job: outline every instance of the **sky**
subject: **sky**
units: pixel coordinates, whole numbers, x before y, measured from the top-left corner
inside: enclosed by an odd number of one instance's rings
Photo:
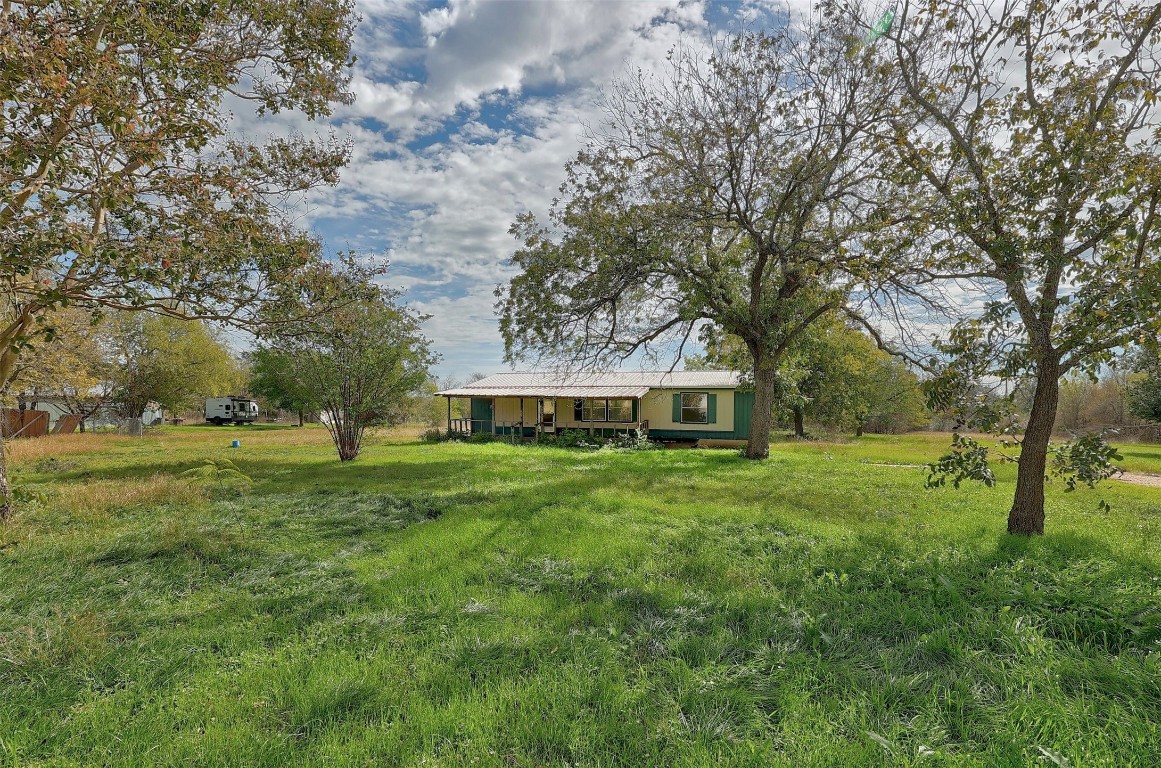
[[[517,244],[507,230],[518,214],[530,210],[543,218],[564,177],[564,165],[581,147],[586,126],[600,125],[600,90],[631,69],[660,70],[674,44],[703,45],[726,31],[783,24],[787,3],[770,0],[460,0],[433,3],[410,0],[359,0],[352,89],[357,99],[351,107],[340,107],[326,125],[295,126],[304,131],[338,134],[351,140],[354,155],[338,186],[313,192],[305,202],[300,224],[321,236],[329,253],[350,250],[391,261],[386,283],[404,290],[404,301],[430,317],[423,327],[442,359],[433,371],[438,377],[462,379],[470,373],[507,371],[494,308],[496,286],[512,276],[507,261]]]

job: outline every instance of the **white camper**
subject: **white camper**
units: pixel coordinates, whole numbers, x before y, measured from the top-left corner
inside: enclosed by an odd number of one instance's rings
[[[205,403],[204,414],[206,422],[217,425],[232,423],[239,425],[254,422],[258,415],[258,404],[254,401],[249,399],[236,397],[223,397],[219,398],[206,398]]]

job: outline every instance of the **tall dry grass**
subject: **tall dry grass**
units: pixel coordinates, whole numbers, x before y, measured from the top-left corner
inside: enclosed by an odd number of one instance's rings
[[[15,464],[28,463],[51,457],[105,451],[121,445],[131,445],[136,438],[107,433],[76,433],[64,435],[52,435],[36,438],[5,440],[4,444],[9,461]]]
[[[79,519],[91,521],[106,517],[116,509],[138,506],[154,506],[164,504],[186,505],[202,501],[207,497],[204,487],[192,483],[186,479],[164,474],[156,474],[148,478],[103,479],[58,484],[54,489],[52,501],[53,506]]]

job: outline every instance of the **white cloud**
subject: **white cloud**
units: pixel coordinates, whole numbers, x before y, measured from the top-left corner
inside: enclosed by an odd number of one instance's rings
[[[338,187],[312,192],[302,220],[317,227],[331,248],[386,253],[395,267],[385,282],[406,289],[418,309],[432,315],[425,328],[445,358],[439,372],[461,375],[473,368],[498,368],[502,349],[493,308],[493,287],[510,275],[505,263],[516,245],[506,231],[516,216],[527,209],[543,217],[563,178],[563,166],[580,148],[585,125],[599,123],[598,92],[630,67],[656,71],[665,66],[667,53],[676,43],[704,44],[711,35],[703,0],[584,1],[564,2],[457,0],[438,8],[412,0],[359,0],[358,9],[363,18],[356,37],[357,62],[352,81],[356,104],[338,110],[331,124],[352,140],[353,157]],[[241,114],[240,124],[258,137],[290,127],[308,134],[318,129],[296,118],[258,123]]]

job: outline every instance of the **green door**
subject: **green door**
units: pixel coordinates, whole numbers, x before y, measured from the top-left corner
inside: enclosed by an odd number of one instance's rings
[[[471,429],[472,433],[476,433],[480,432],[489,433],[493,432],[493,399],[489,398],[471,398]]]

